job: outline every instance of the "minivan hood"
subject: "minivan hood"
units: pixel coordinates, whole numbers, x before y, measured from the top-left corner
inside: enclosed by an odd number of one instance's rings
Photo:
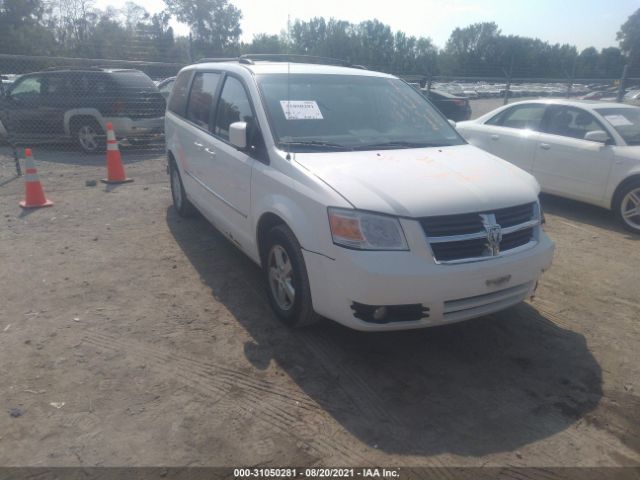
[[[517,205],[535,201],[539,192],[539,187],[534,177],[515,166],[471,145],[433,148],[323,153],[295,153],[295,161],[328,184],[356,208],[395,215],[411,217],[433,216],[482,211]]]

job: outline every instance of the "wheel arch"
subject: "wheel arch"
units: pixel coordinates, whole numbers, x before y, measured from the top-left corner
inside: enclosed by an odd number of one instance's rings
[[[621,193],[627,185],[635,181],[640,182],[640,172],[635,172],[630,175],[621,181],[615,189],[610,201],[609,207],[612,211],[615,208],[618,201]]]
[[[106,132],[106,123],[100,112],[94,108],[80,108],[66,111],[64,115],[64,128],[66,136],[72,134],[71,126],[74,120],[78,118],[84,117],[88,117],[93,118]]]
[[[260,264],[263,265],[264,263],[266,252],[266,242],[269,231],[277,225],[283,225],[291,230],[291,228],[285,220],[280,215],[270,211],[265,211],[260,217],[256,226],[256,245]]]

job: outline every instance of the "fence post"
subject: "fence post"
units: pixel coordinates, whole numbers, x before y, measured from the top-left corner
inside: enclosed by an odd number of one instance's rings
[[[22,176],[22,173],[18,155],[16,147],[14,144],[11,144],[12,149],[13,153],[16,171],[17,176]]]
[[[626,64],[623,69],[622,76],[620,79],[617,95],[616,102],[621,103],[624,95],[628,73],[628,64]]]
[[[431,74],[429,74],[427,84],[427,92],[430,93],[432,86],[433,79]]]
[[[510,67],[508,72],[507,73],[506,69],[502,68],[503,71],[505,76],[507,77],[507,81],[505,91],[505,95],[503,103],[503,105],[507,105],[509,102],[510,90],[512,78],[514,63],[514,57],[512,53],[511,58]]]
[[[507,72],[503,67],[503,71],[506,77],[507,77],[507,81],[505,89],[505,93],[503,103],[503,105],[507,105],[509,102],[510,91],[511,81],[511,72]]]

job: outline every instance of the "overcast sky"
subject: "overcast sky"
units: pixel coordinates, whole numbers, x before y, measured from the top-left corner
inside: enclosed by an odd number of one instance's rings
[[[401,30],[410,35],[430,37],[438,47],[443,47],[453,29],[482,21],[495,21],[504,33],[538,38],[553,43],[567,43],[575,45],[580,49],[590,46],[598,48],[617,46],[616,33],[621,25],[640,5],[640,0],[404,0],[262,0],[230,0],[243,14],[241,25],[243,31],[242,40],[249,42],[256,33],[278,33],[286,27],[287,18],[307,20],[315,16],[333,17],[354,22],[376,18],[389,25],[394,30]],[[160,0],[133,0],[153,13],[162,10],[165,4]],[[121,8],[127,0],[96,0],[96,6],[103,8],[109,5]],[[174,25],[177,34],[185,34],[189,31],[185,26]]]

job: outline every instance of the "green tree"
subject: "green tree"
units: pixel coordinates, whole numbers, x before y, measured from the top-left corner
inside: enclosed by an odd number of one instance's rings
[[[239,38],[242,32],[240,25],[240,21],[242,17],[241,11],[226,0],[165,0],[168,11],[180,21],[189,25],[192,33],[194,44],[194,53],[198,56],[211,56],[217,54],[224,54],[237,51],[239,47]]]
[[[615,47],[610,47],[608,48],[603,48],[599,54],[597,70],[599,77],[610,78],[618,78],[620,77],[626,60],[619,48]]]
[[[48,11],[45,4],[40,0],[0,0],[0,53],[42,55],[49,55],[55,53],[55,40],[45,21]]]
[[[499,51],[498,46],[500,30],[495,22],[484,22],[470,25],[466,27],[454,29],[445,47],[446,63],[449,69],[456,73],[471,75],[485,75],[491,72],[484,71],[487,65],[495,65]]]
[[[243,44],[242,49],[242,53],[266,54],[270,53],[271,54],[285,53],[286,47],[279,36],[262,33],[254,36],[250,44]]]
[[[599,55],[598,51],[594,47],[590,47],[583,50],[577,58],[576,73],[576,77],[593,78],[597,76]]]
[[[635,67],[639,67],[640,53],[640,9],[639,9],[629,16],[627,20],[620,28],[617,35],[621,51],[628,56],[630,66]]]

